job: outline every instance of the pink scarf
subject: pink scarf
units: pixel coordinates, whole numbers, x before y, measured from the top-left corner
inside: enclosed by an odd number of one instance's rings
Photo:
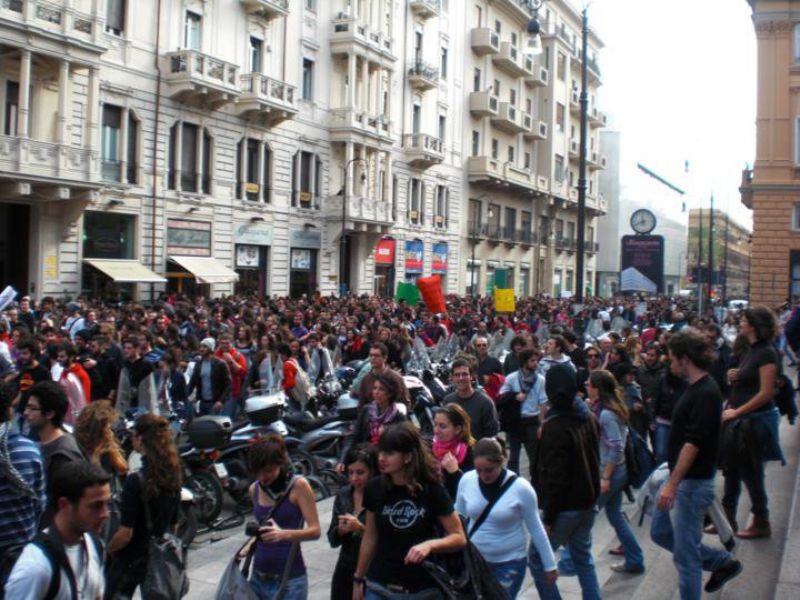
[[[467,456],[468,448],[467,444],[461,440],[455,439],[449,442],[440,442],[435,436],[431,447],[437,460],[441,461],[448,452],[452,453],[457,460],[459,465],[461,465]]]

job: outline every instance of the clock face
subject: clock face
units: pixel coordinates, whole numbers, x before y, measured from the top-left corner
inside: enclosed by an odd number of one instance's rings
[[[653,212],[647,209],[637,209],[632,215],[630,221],[630,225],[635,232],[639,234],[648,234],[655,229],[656,223],[656,218]]]

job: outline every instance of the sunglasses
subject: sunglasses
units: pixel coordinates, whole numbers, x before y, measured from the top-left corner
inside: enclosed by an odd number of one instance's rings
[[[589,359],[597,358],[601,357],[597,354],[591,353],[593,354],[587,354],[587,358]]]

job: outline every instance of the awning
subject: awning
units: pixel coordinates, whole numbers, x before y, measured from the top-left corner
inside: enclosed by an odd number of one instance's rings
[[[169,258],[194,275],[197,280],[201,283],[211,284],[220,283],[226,283],[237,281],[239,277],[237,273],[213,258],[205,257],[175,256],[169,256]]]
[[[167,281],[165,278],[152,271],[136,260],[108,259],[84,259],[84,262],[96,268],[104,273],[117,283],[162,283]]]

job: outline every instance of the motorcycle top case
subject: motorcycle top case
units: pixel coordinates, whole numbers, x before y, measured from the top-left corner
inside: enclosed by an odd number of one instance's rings
[[[246,399],[245,404],[245,412],[249,420],[256,425],[269,425],[281,419],[285,401],[284,396],[281,392],[276,394],[254,396]]]
[[[187,429],[188,438],[193,447],[200,449],[221,448],[229,443],[233,429],[232,422],[229,417],[220,415],[208,415],[194,418],[188,426]]]

